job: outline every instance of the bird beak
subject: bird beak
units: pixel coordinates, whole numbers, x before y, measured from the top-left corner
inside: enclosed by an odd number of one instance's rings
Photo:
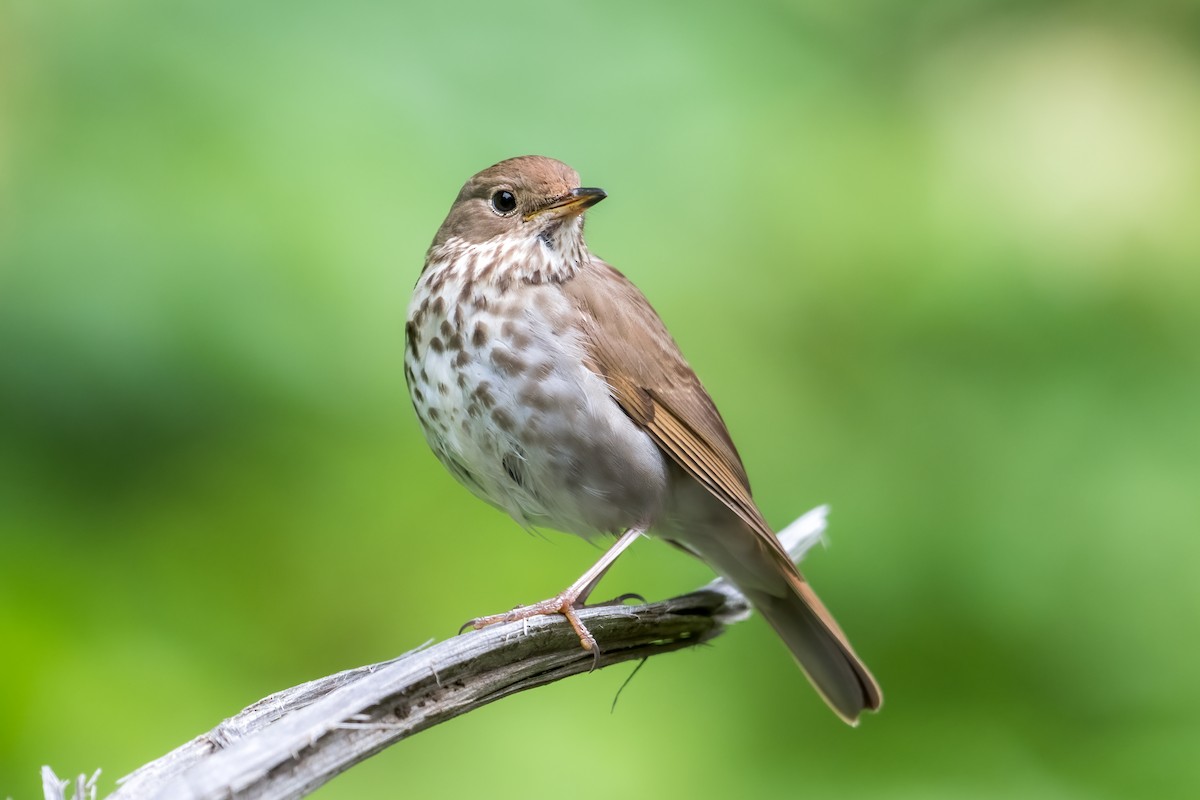
[[[599,188],[580,187],[573,189],[565,195],[555,199],[538,209],[524,216],[526,221],[536,217],[545,215],[555,218],[561,218],[578,215],[588,208],[603,200],[607,195],[605,191]]]

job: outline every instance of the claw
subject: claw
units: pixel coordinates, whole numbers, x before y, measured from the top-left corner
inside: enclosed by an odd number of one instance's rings
[[[588,604],[586,607],[608,606],[621,605],[630,600],[636,600],[640,603],[644,604],[648,602],[646,598],[638,593],[631,592],[622,594],[609,600],[597,603]]]

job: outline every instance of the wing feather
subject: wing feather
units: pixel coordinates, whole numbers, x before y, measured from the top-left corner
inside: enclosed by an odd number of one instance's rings
[[[755,504],[746,471],[717,408],[649,302],[625,276],[606,263],[594,258],[590,268],[582,269],[562,287],[584,313],[589,365],[605,378],[617,403],[637,424],[641,425],[667,454],[752,529],[775,554],[792,563]]]

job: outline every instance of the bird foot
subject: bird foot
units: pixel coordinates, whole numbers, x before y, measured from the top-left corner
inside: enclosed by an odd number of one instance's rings
[[[584,602],[618,556],[645,532],[640,528],[632,528],[625,531],[600,559],[574,583],[556,596],[531,605],[518,607],[509,612],[477,618],[469,621],[460,628],[460,633],[469,627],[477,630],[492,624],[525,620],[537,616],[560,614],[565,617],[578,637],[583,650],[590,652],[593,657],[593,669],[598,665],[599,651],[597,641],[578,617],[577,610],[584,607]],[[628,599],[635,597],[644,601],[639,594],[625,594],[600,605],[618,605]]]
[[[578,637],[583,649],[597,655],[599,650],[596,640],[579,618],[575,610],[583,605],[577,605],[579,598],[574,593],[567,591],[548,599],[526,606],[520,606],[507,612],[472,619],[463,625],[459,633],[468,628],[479,629],[495,624],[525,620],[537,616],[560,614],[565,617]]]

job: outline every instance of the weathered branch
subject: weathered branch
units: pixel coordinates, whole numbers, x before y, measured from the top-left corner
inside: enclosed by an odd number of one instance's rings
[[[694,592],[655,603],[590,607],[578,614],[601,645],[598,657],[581,649],[577,637],[562,617],[538,617],[525,622],[495,625],[406,653],[389,661],[348,670],[273,694],[123,779],[112,800],[143,800],[147,798],[301,798],[342,772],[401,739],[503,697],[575,674],[693,646],[711,639],[749,614],[748,601],[729,583],[719,579]],[[822,536],[828,508],[820,506],[797,520],[779,535],[796,561]],[[66,784],[45,767],[42,771],[47,800],[61,797]],[[95,785],[95,776],[89,786],[77,781],[77,797]]]

